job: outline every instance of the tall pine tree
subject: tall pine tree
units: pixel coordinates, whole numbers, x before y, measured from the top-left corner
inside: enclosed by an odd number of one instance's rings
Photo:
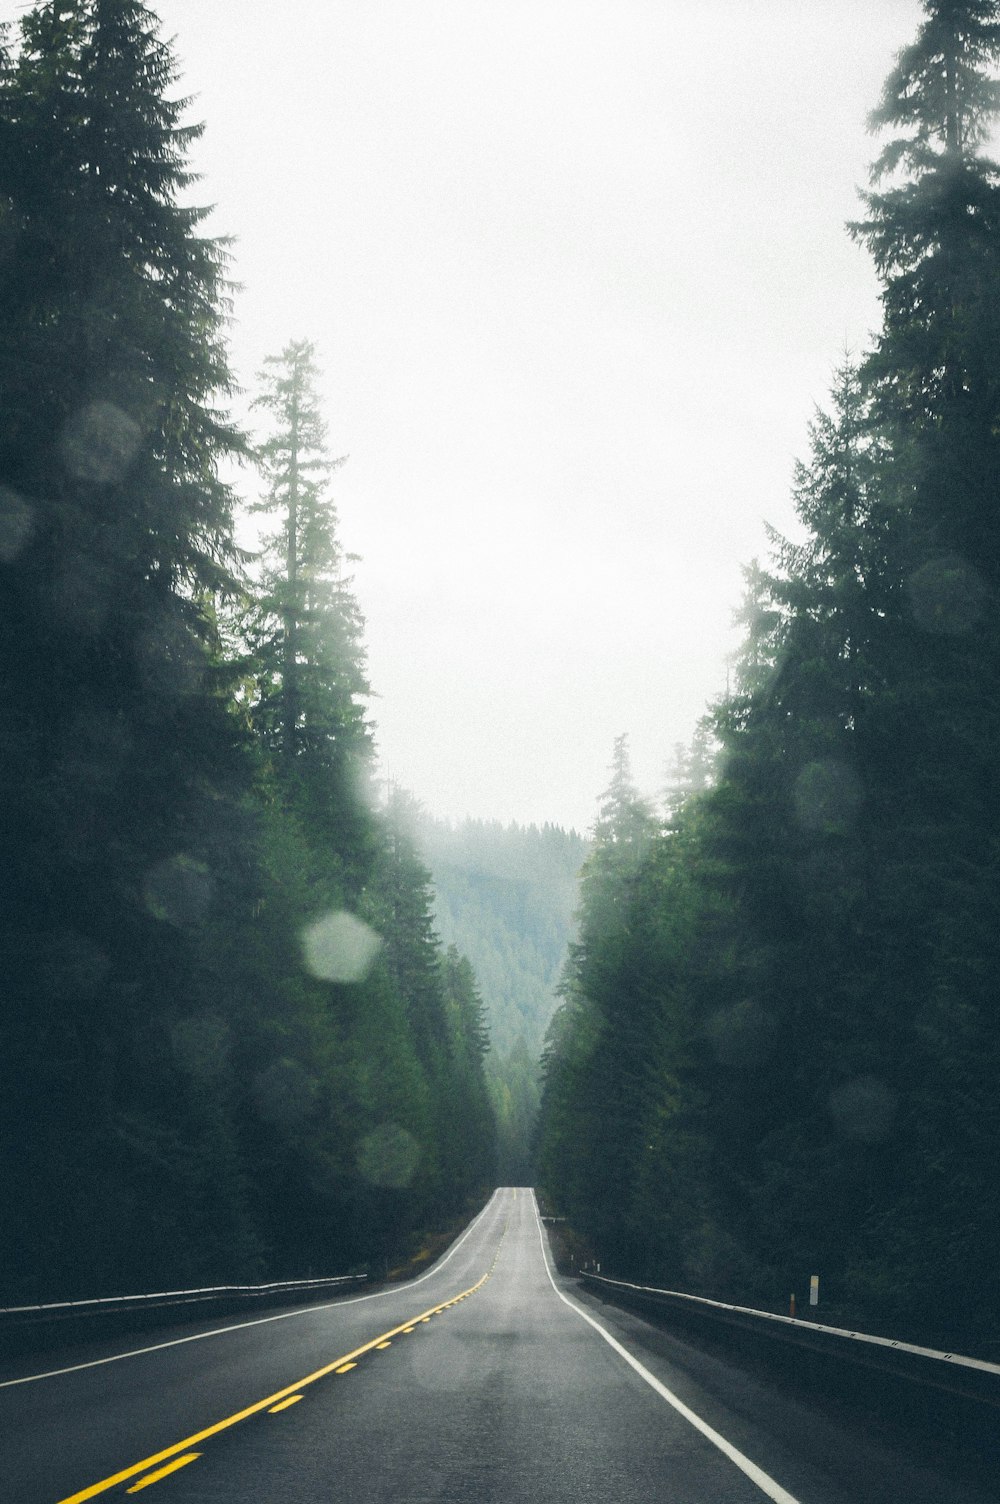
[[[317,388],[319,375],[312,343],[297,340],[266,362],[257,404],[271,419],[271,430],[258,451],[268,485],[266,496],[252,510],[276,519],[277,527],[265,538],[259,590],[247,618],[246,631],[252,647],[256,682],[252,717],[259,734],[271,750],[284,791],[310,825],[322,827],[328,841],[348,858],[350,848],[364,843],[365,818],[362,807],[372,755],[371,734],[365,718],[365,699],[371,694],[366,676],[362,618],[347,570],[350,560],[339,540],[337,511],[328,491],[331,473],[344,461],[330,459]]]
[[[0,313],[0,511],[0,651],[6,712],[2,737],[4,856],[3,953],[11,958],[3,1054],[4,1200],[21,1208],[4,1266],[31,1268],[47,1292],[133,1283],[156,1265],[182,1204],[194,1228],[206,1217],[202,1268],[212,1262],[227,1205],[229,1249],[240,1245],[239,1179],[223,1172],[233,1150],[222,1088],[213,1107],[178,1070],[170,1027],[199,1004],[198,936],[213,904],[244,863],[232,816],[248,782],[237,730],[216,677],[211,599],[233,586],[232,495],[219,478],[219,462],[243,451],[243,440],[217,408],[231,387],[223,341],[226,313],[225,246],[201,235],[202,211],[189,206],[186,156],[197,130],[180,124],[183,102],[171,98],[177,71],[150,10],[132,0],[52,0],[23,16],[18,51],[0,75],[0,197],[7,292]],[[185,1114],[217,1152],[185,1157],[178,1146]],[[114,1248],[101,1234],[113,1222],[129,1231]]]

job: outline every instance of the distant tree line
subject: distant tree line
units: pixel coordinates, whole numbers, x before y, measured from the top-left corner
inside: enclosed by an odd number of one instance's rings
[[[1000,1000],[1000,169],[982,152],[999,110],[1000,7],[995,0],[925,0],[923,24],[890,73],[871,125],[890,134],[853,233],[870,250],[883,285],[884,323],[871,351],[839,370],[828,409],[817,414],[794,489],[803,542],[773,536],[769,564],[749,570],[739,682],[711,712],[664,821],[637,796],[621,741],[584,880],[582,923],[547,1048],[540,1177],[610,1272],[779,1309],[818,1272],[827,1315],[979,1350],[1000,1351]],[[705,745],[716,746],[715,769],[705,773]]]
[[[494,1128],[482,1064],[488,1040],[471,966],[435,938],[430,882],[399,809],[375,810],[362,622],[328,489],[331,472],[310,344],[292,343],[265,366],[258,403],[267,434],[257,450],[225,414],[234,387],[226,356],[227,245],[203,234],[204,211],[188,207],[187,154],[199,130],[182,124],[174,61],[151,11],[135,0],[54,0],[34,6],[0,37],[0,515],[0,862],[3,999],[0,1023],[0,1265],[4,1304],[259,1276],[319,1274],[398,1255],[419,1231],[459,1213],[493,1181]],[[261,465],[268,536],[256,562],[234,543],[237,495],[222,477],[238,462]]]
[[[497,1123],[498,1178],[502,1184],[529,1184],[533,1174],[533,1149],[541,1091],[539,1061],[547,1028],[557,1003],[556,992],[568,946],[575,933],[579,873],[589,845],[578,833],[547,823],[539,827],[469,819],[454,826],[422,814],[416,826],[417,841],[433,875],[435,920],[442,935],[470,958],[481,991],[491,1044],[486,1060],[486,1073]]]

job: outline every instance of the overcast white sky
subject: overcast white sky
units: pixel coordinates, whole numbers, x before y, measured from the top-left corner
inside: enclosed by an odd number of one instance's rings
[[[351,456],[335,482],[344,545],[361,555],[355,585],[365,614],[382,766],[437,814],[590,826],[616,734],[630,732],[637,781],[655,793],[678,741],[687,742],[707,700],[723,688],[743,565],[765,550],[763,519],[788,527],[792,461],[807,452],[807,423],[846,347],[863,348],[878,322],[877,286],[866,255],[844,233],[876,148],[864,126],[896,51],[913,38],[922,10],[915,0],[283,0],[151,0],[175,43],[194,117],[208,124],[194,157],[217,232],[235,235],[236,316],[231,348],[237,377],[249,387],[263,357],[301,336],[318,343],[332,451]]]

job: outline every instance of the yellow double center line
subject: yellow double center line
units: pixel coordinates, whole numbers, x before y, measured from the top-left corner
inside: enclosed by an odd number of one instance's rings
[[[491,1276],[488,1272],[472,1287],[383,1333],[294,1383],[240,1411],[125,1469],[62,1500],[58,1504],[81,1504],[114,1487],[169,1461],[215,1435],[255,1415],[273,1408],[297,1395],[301,1389],[339,1370],[344,1371],[347,1366],[353,1367],[358,1359],[370,1351],[388,1343],[397,1335],[411,1331],[417,1325],[450,1308],[479,1290]],[[162,1469],[156,1477],[162,1477],[182,1464],[178,1463],[173,1467]]]

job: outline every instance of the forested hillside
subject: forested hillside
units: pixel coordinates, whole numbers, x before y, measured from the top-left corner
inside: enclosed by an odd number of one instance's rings
[[[884,141],[853,235],[871,252],[883,286],[884,324],[870,351],[839,370],[794,485],[803,542],[773,536],[770,560],[749,570],[739,682],[712,710],[705,730],[719,748],[712,787],[675,802],[669,820],[657,819],[633,789],[623,743],[584,880],[582,933],[548,1049],[540,1175],[551,1196],[591,1242],[607,1271],[780,1309],[818,1273],[828,1315],[994,1355],[1000,1354],[1000,1288],[991,1276],[1000,1230],[1000,910],[1000,612],[1000,170],[985,152],[999,109],[1000,7],[995,0],[925,0],[925,22],[890,74],[872,122]]]
[[[363,632],[329,487],[332,473],[311,345],[295,341],[269,361],[258,383],[260,435],[243,435],[225,414],[233,389],[225,339],[229,292],[226,245],[205,237],[185,162],[197,130],[182,123],[174,64],[151,12],[133,0],[62,0],[29,8],[0,51],[0,407],[0,628],[4,1004],[0,1021],[0,1260],[7,1303],[270,1276],[331,1273],[402,1250],[415,1233],[461,1211],[493,1181],[493,1126],[482,1067],[486,1037],[469,965],[434,938],[429,877],[393,808],[375,813]],[[259,560],[240,554],[233,532],[243,497],[222,479],[237,462],[269,530]]]
[[[499,1172],[502,1182],[520,1184],[530,1180],[532,1143],[540,1098],[539,1061],[569,943],[575,932],[579,872],[589,845],[582,836],[551,825],[524,827],[470,819],[455,827],[425,815],[417,821],[417,840],[433,876],[435,920],[444,942],[455,946],[471,960],[482,996],[491,1042],[486,1069],[497,1120]]]
[[[319,400],[318,351],[293,337],[258,372],[248,432],[230,416],[238,395],[229,357],[230,247],[208,234],[188,161],[200,128],[187,124],[173,54],[140,0],[44,0],[0,30],[0,886],[0,1176],[2,1296],[10,1304],[175,1285],[340,1271],[407,1251],[423,1231],[462,1214],[494,1180],[526,1181],[545,1041],[538,1177],[608,1272],[781,1309],[819,1273],[824,1315],[1000,1357],[1000,1083],[1000,169],[989,154],[1000,113],[1000,0],[924,0],[924,24],[898,58],[871,121],[882,143],[852,236],[869,252],[882,285],[883,322],[869,349],[840,364],[793,481],[800,531],[747,569],[743,644],[730,689],[708,712],[662,811],[638,796],[622,736],[591,843],[561,829],[421,821],[403,792],[379,802],[364,627],[334,498],[338,460]],[[249,519],[262,529],[253,554],[236,545]]]

